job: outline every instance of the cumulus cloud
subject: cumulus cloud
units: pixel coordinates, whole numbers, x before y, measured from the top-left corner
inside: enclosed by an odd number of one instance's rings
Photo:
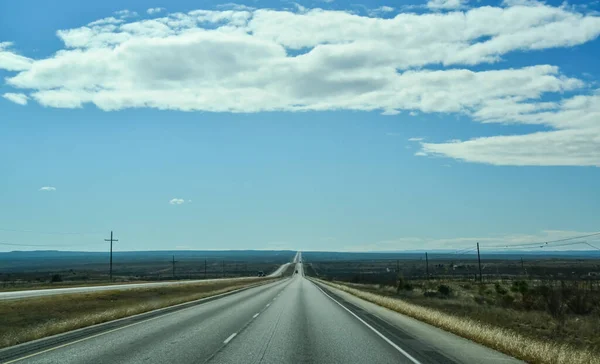
[[[183,199],[178,198],[174,198],[169,201],[169,204],[174,205],[180,205],[185,203],[185,200]]]
[[[558,103],[542,103],[543,105],[515,103],[515,109],[500,119],[494,106],[490,112],[485,109],[479,113],[484,121],[497,122],[512,122],[530,124],[542,124],[552,126],[558,130],[519,135],[496,136],[460,141],[454,141],[443,143],[422,143],[423,151],[429,154],[449,157],[466,161],[497,165],[582,166],[593,166],[600,167],[600,111],[600,92],[594,95],[580,95],[565,99]]]
[[[48,186],[44,186],[39,189],[39,191],[46,191],[48,192],[52,191],[56,191],[56,188],[54,187]]]
[[[380,7],[373,9],[368,9],[367,12],[370,16],[375,16],[387,13],[393,12],[395,9],[395,8],[388,6],[380,6]]]
[[[155,8],[151,8],[147,9],[147,13],[151,15],[157,14],[165,10],[165,8],[157,7]]]
[[[20,71],[27,70],[30,66],[32,62],[31,59],[17,54],[9,50],[12,44],[11,42],[0,42],[0,70],[2,69],[10,71]]]
[[[56,32],[65,47],[47,58],[35,60],[22,57],[20,65],[15,66],[15,54],[0,48],[0,68],[8,69],[2,61],[4,53],[11,54],[13,75],[7,78],[8,85],[28,92],[31,99],[46,107],[78,108],[90,103],[107,112],[129,108],[153,108],[166,110],[233,112],[351,110],[379,112],[384,115],[395,115],[406,110],[412,117],[423,113],[459,113],[484,123],[509,123],[547,125],[553,130],[534,135],[482,138],[464,142],[424,143],[419,155],[435,155],[486,163],[539,163],[526,146],[531,139],[550,152],[546,164],[566,163],[563,159],[551,158],[561,148],[545,144],[564,137],[570,138],[560,144],[573,155],[567,162],[595,164],[598,130],[587,113],[595,110],[595,96],[586,94],[586,83],[564,74],[553,64],[540,64],[517,68],[503,67],[502,58],[511,52],[530,51],[579,45],[595,39],[600,33],[600,17],[565,7],[556,7],[535,2],[513,2],[496,7],[488,6],[449,12],[400,13],[391,18],[363,16],[344,11],[316,9],[287,10],[255,9],[235,6],[168,14],[154,19],[130,20],[136,13],[125,10],[78,28],[63,29]],[[447,9],[465,6],[466,1],[430,1],[430,8]],[[498,155],[503,146],[521,148],[517,156]],[[474,71],[472,65],[493,64],[492,70]],[[559,100],[564,92],[581,93],[570,100]],[[504,151],[514,155],[519,149]],[[557,101],[542,101],[548,96]]]
[[[6,93],[2,96],[6,99],[20,105],[26,105],[28,100],[28,98],[25,94],[19,93]]]
[[[121,10],[114,12],[114,14],[122,18],[126,18],[137,17],[138,15],[138,13],[134,11],[131,11],[127,9],[122,9],[124,10]]]
[[[428,9],[439,10],[450,10],[464,8],[469,0],[429,0],[426,5]]]

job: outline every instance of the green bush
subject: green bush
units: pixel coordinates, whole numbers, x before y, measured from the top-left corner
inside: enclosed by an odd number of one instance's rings
[[[50,282],[53,283],[58,282],[62,282],[62,276],[59,274],[55,274],[51,276]]]
[[[511,307],[513,304],[515,300],[515,297],[511,295],[507,294],[505,294],[501,296],[501,303],[503,307]]]
[[[479,305],[485,304],[485,298],[483,296],[479,295],[478,296],[474,296],[473,298],[476,303],[481,304]]]
[[[495,285],[495,289],[496,293],[500,295],[504,295],[508,293],[508,290],[501,285],[500,283],[496,282]]]
[[[436,291],[428,290],[424,292],[424,295],[425,297],[434,298],[439,296],[439,293]]]
[[[452,290],[450,286],[442,284],[438,286],[438,291],[442,296],[447,297],[451,295]]]
[[[527,281],[519,280],[518,281],[514,281],[511,288],[511,291],[516,292],[523,294],[525,294],[527,293],[529,289]]]
[[[398,294],[404,287],[405,283],[405,281],[402,275],[398,275],[396,283],[396,290]]]

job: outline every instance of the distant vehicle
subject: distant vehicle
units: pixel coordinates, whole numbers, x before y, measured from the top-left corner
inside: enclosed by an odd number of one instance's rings
[[[265,275],[266,274],[262,271],[259,271],[258,273],[258,277],[264,277]]]

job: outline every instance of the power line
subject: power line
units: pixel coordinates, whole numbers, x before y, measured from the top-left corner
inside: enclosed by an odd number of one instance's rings
[[[596,232],[598,233],[595,233],[584,235],[577,236],[566,238],[548,241],[539,242],[535,243],[530,243],[510,245],[505,244],[503,245],[496,245],[486,246],[486,248],[515,248],[535,246],[545,245],[572,240],[577,239],[589,237],[596,236],[600,235],[600,232]]]
[[[81,246],[100,245],[97,243],[77,244],[28,244],[10,243],[6,243],[0,242],[0,245],[5,246],[12,246],[33,247],[55,247],[76,246]]]
[[[40,231],[28,230],[10,229],[0,228],[0,231],[10,232],[29,233],[39,234],[46,235],[101,235],[100,233],[84,232],[54,232]]]

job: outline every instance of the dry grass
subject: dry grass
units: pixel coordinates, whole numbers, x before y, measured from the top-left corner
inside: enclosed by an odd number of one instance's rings
[[[233,279],[220,281],[152,288],[143,288],[120,291],[108,291],[89,293],[70,294],[15,300],[0,301],[0,347],[6,347],[64,332],[145,312],[207,297],[241,288],[260,282],[268,283],[274,279],[254,278],[256,279]]]
[[[322,283],[334,287],[358,297],[387,308],[417,319],[469,339],[528,362],[533,363],[566,364],[593,364],[600,363],[600,357],[597,352],[589,350],[576,348],[570,345],[551,341],[535,339],[507,329],[487,324],[464,317],[450,315],[446,312],[409,303],[401,299],[383,296],[340,284],[319,280]]]

